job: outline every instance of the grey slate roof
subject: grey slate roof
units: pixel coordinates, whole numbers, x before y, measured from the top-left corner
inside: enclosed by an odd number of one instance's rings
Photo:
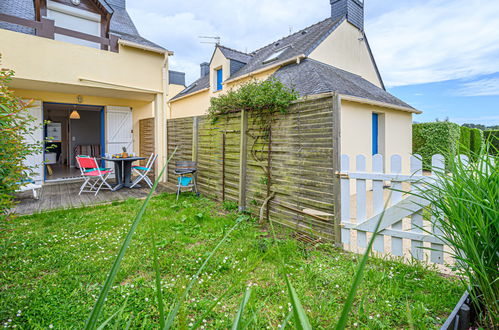
[[[237,61],[243,63],[247,63],[251,60],[252,56],[252,55],[220,45],[216,45],[221,51],[226,58],[229,59]]]
[[[164,48],[140,36],[134,24],[125,8],[125,0],[110,0],[106,2],[105,0],[99,0],[107,9],[111,9],[113,12],[110,24],[110,32],[125,40],[147,46],[162,49]],[[0,13],[2,13],[27,19],[34,20],[35,16],[34,4],[33,0],[0,0]],[[35,34],[34,29],[4,22],[0,22],[0,28],[28,34]]]
[[[287,47],[290,47],[281,54],[277,60],[278,62],[293,58],[299,55],[303,54],[307,55],[321,43],[331,32],[335,30],[344,19],[345,18],[333,21],[330,17],[324,20],[281,39],[270,44],[251,53],[252,57],[245,66],[230,77],[231,79],[275,64],[276,60],[269,63],[263,63],[266,59],[277,51]]]
[[[35,15],[34,1],[24,0],[0,0],[0,13],[18,17],[31,20],[34,19]],[[35,34],[35,30],[32,28],[17,25],[0,21],[0,28],[23,33],[28,34]]]
[[[378,87],[360,76],[312,59],[305,59],[299,64],[293,64],[285,66],[276,71],[273,76],[278,79],[287,86],[294,89],[302,96],[318,94],[328,92],[337,92],[341,94],[353,96],[386,103],[402,107],[413,108],[409,105],[392,95],[383,89]]]
[[[179,93],[174,97],[170,100],[174,100],[186,95],[188,95],[201,90],[204,89],[209,88],[209,75],[207,75],[200,78],[194,82],[185,89]]]

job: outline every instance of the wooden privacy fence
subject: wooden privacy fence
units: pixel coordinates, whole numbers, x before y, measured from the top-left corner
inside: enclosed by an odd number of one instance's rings
[[[366,156],[358,155],[355,159],[355,167],[347,155],[341,155],[341,236],[345,248],[355,252],[361,252],[365,250],[367,243],[381,218],[379,229],[379,235],[375,238],[373,250],[381,254],[387,254],[398,256],[413,257],[420,260],[425,260],[440,264],[444,263],[444,244],[440,238],[441,232],[429,221],[423,220],[423,210],[429,206],[428,202],[409,192],[417,193],[425,188],[426,183],[434,181],[434,176],[430,173],[423,175],[421,158],[418,154],[410,157],[410,175],[402,175],[402,157],[398,155],[393,155],[390,160],[390,166],[388,172],[383,170],[383,156],[378,154],[372,157],[372,169],[366,169]],[[444,157],[439,154],[432,157],[432,168],[436,170],[444,168]],[[351,195],[350,190],[353,185],[357,193]],[[372,190],[366,188],[369,181],[372,185]]]
[[[296,102],[292,105],[285,114],[275,114],[268,134],[258,125],[258,117],[253,113],[244,111],[225,115],[214,124],[205,116],[172,119],[167,121],[167,142],[169,155],[178,146],[177,152],[168,169],[168,181],[176,185],[177,178],[174,174],[175,161],[186,160],[193,160],[198,162],[198,187],[201,193],[223,202],[237,203],[240,209],[247,209],[258,214],[263,204],[264,217],[300,232],[339,241],[339,223],[335,221],[335,212],[340,211],[334,206],[339,204],[339,181],[335,174],[339,169],[339,142],[338,97],[329,95]],[[263,203],[269,198],[268,204]]]

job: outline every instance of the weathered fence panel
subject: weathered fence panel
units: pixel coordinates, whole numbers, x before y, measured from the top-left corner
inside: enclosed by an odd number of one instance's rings
[[[257,114],[237,112],[222,117],[214,124],[206,116],[183,118],[168,120],[168,153],[172,152],[177,145],[179,149],[168,169],[169,176],[168,181],[176,185],[176,178],[173,174],[175,160],[190,160],[197,157],[198,167],[198,186],[201,193],[220,201],[231,201],[257,214],[267,197],[272,196],[264,211],[264,217],[301,232],[335,240],[334,197],[335,167],[339,169],[339,164],[335,164],[334,135],[340,132],[333,129],[337,123],[333,122],[333,97],[327,96],[294,103],[285,114],[275,114],[270,132],[263,131]]]

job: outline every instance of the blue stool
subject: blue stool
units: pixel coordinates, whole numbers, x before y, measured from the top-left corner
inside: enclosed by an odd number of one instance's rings
[[[190,161],[178,161],[175,168],[174,173],[178,175],[177,190],[177,201],[182,188],[192,188],[192,191],[196,193],[199,197],[199,193],[197,187],[196,179],[196,175],[197,169],[196,162]]]

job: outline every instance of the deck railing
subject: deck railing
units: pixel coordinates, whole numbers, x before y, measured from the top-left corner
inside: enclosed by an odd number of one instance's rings
[[[60,27],[55,26],[55,21],[47,18],[43,18],[39,21],[31,20],[0,13],[0,21],[6,22],[35,29],[37,36],[54,39],[56,34],[64,35],[100,44],[102,49],[114,52],[118,52],[118,36],[110,34],[108,38],[88,34]]]

